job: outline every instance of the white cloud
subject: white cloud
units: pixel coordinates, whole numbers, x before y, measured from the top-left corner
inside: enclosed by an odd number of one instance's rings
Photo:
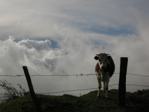
[[[91,73],[95,70],[92,67],[94,64],[93,58],[94,54],[90,53],[90,46],[86,47],[84,47],[85,44],[79,48],[78,45],[83,42],[78,40],[76,40],[80,43],[75,43],[76,44],[70,46],[69,44],[64,47],[55,49],[51,48],[47,48],[47,44],[48,40],[47,41],[39,40],[22,40],[17,42],[11,38],[8,38],[10,39],[4,41],[0,41],[0,50],[2,53],[0,56],[0,67],[1,69],[0,74],[9,75],[24,74],[22,68],[23,65],[27,65],[29,68],[30,74],[33,75],[39,74],[42,75],[52,75],[57,74],[61,75],[81,73]],[[39,79],[32,81],[35,83],[35,87],[39,87],[40,88],[36,88],[40,93],[43,89],[45,91],[47,88],[53,90],[51,89],[57,88],[57,90],[65,89],[62,87],[67,87],[67,89],[72,88],[70,87],[75,87],[74,84],[78,87],[80,83],[84,85],[87,82],[78,82],[77,83],[78,79],[74,79],[74,80],[62,77],[61,79],[50,79],[46,78],[44,82],[43,79]],[[14,79],[13,79],[5,78],[11,82],[16,83],[14,82],[19,83],[26,84],[24,79],[20,79],[22,80]],[[46,83],[50,81],[50,85],[52,81],[53,83],[49,87]],[[42,87],[45,83],[47,87]],[[41,81],[41,83],[36,82],[37,80]],[[91,80],[90,84],[94,84]],[[73,85],[70,84],[70,82],[72,83],[73,81]],[[71,47],[69,48],[67,50],[67,47]],[[65,82],[69,82],[69,85],[67,83]],[[74,50],[73,48],[74,45]]]
[[[19,41],[19,44],[24,45],[29,48],[34,48],[38,50],[44,50],[45,48],[45,50],[50,48],[51,44],[51,41],[49,40],[45,40],[37,41],[39,40],[35,41],[37,40],[32,40],[26,39],[28,40],[23,40]]]
[[[24,63],[29,66],[31,74],[67,74],[86,73],[90,73],[94,72],[94,68],[95,62],[93,58],[96,53],[103,52],[107,52],[112,55],[116,63],[116,71],[119,72],[119,58],[122,56],[129,56],[129,61],[128,72],[147,74],[149,73],[148,64],[148,58],[149,54],[147,49],[149,43],[148,38],[148,20],[149,16],[147,12],[148,12],[148,2],[142,2],[138,0],[134,1],[126,0],[125,1],[119,0],[95,0],[91,1],[87,0],[63,0],[63,2],[59,2],[52,0],[22,0],[21,2],[18,0],[1,0],[0,3],[1,10],[0,27],[0,40],[0,74],[24,74],[21,68]],[[92,79],[86,79],[64,78],[51,80],[54,78],[48,79],[38,79],[34,80],[38,90],[40,91],[48,89],[52,91],[53,90],[66,89],[74,87],[78,87],[97,86],[95,77]],[[93,32],[85,31],[84,28],[89,27],[89,29],[95,26],[96,28],[96,24],[100,29],[100,26],[118,28],[125,26],[134,28],[136,34],[124,35],[119,35],[115,37],[112,35],[101,34],[101,32],[97,33]],[[135,82],[146,84],[146,78],[136,79],[129,78],[128,82],[137,81]],[[51,39],[58,43],[59,47],[55,49],[51,48],[52,43]],[[8,39],[8,35],[12,35],[15,39]],[[116,77],[110,82],[115,83],[119,82],[114,82],[117,77]],[[35,80],[40,81],[44,84],[40,84]],[[43,86],[47,86],[46,88]]]
[[[63,0],[59,2],[52,0],[42,0],[44,1],[38,0],[22,0],[21,2],[17,0],[12,0],[11,2],[7,0],[3,0],[0,2],[1,4],[1,11],[0,28],[4,30],[1,31],[1,38],[5,38],[3,37],[4,33],[6,36],[11,35],[15,36],[17,38],[21,38],[26,36],[33,37],[48,37],[57,36],[57,31],[54,26],[61,28],[62,30],[61,26],[65,27],[70,26],[68,27],[78,29],[81,27],[93,27],[97,25],[97,26],[106,27],[112,27],[116,28],[122,26],[134,27],[138,28],[137,25],[139,21],[138,18],[140,18],[139,12],[140,13],[144,14],[140,16],[142,16],[146,15],[139,11],[143,9],[148,9],[143,7],[142,7],[144,3],[142,2],[138,2],[139,0],[134,1],[136,2],[125,0],[126,1],[118,0],[112,0],[114,1],[107,0],[101,1],[103,0],[94,0],[90,1],[82,0]],[[140,9],[140,4],[142,4]]]

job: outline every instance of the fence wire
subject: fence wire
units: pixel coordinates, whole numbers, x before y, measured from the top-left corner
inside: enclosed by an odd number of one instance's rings
[[[94,88],[90,88],[76,89],[64,90],[58,91],[44,92],[38,94],[48,94],[46,95],[53,94],[59,94],[64,93],[77,92],[85,91],[98,90],[98,88],[92,87]],[[149,85],[139,84],[125,84],[128,86],[142,87],[144,87],[146,88],[147,87],[148,89]],[[109,87],[119,86],[117,85],[119,84],[114,83],[116,84],[109,84]],[[0,96],[3,96],[4,94],[5,93],[0,93]]]
[[[55,73],[55,75],[41,74],[43,75],[39,74],[35,75],[37,74],[31,75],[29,76],[33,77],[49,77],[51,76],[55,77],[53,76],[60,77],[65,77],[66,76],[70,77],[77,76],[75,77],[80,76],[93,76],[97,75],[92,73],[90,74],[77,74],[65,75],[61,74],[57,75]],[[127,76],[131,76],[142,77],[149,77],[149,75],[145,74],[140,74],[142,73],[138,74],[140,73],[127,73]],[[0,77],[21,77],[26,75],[17,74],[19,75],[0,75]],[[114,73],[114,76],[120,74],[118,73]]]
[[[89,74],[78,74],[64,75],[50,75],[46,74],[40,75],[42,74],[35,75],[35,74],[33,75],[29,75],[32,77],[74,77],[83,76],[81,77],[86,76],[96,76],[96,74],[91,73]],[[85,88],[83,89],[73,89],[69,90],[55,91],[51,92],[53,91],[49,92],[41,93],[42,94],[58,94],[63,93],[76,92],[87,91],[96,90],[99,88]],[[127,73],[127,76],[129,76],[142,77],[149,78],[149,75],[145,74],[141,74],[137,73],[138,74],[134,73]],[[130,86],[140,87],[149,88],[149,85],[139,84],[135,84],[135,83],[133,84],[125,84],[129,87]],[[0,75],[0,77],[11,77],[9,78],[18,77],[23,77],[26,75],[21,75],[17,74],[19,75]],[[118,86],[118,84],[110,84],[109,87]],[[114,77],[115,76],[119,75],[119,73],[114,73]],[[5,94],[0,93],[0,96],[2,96]]]

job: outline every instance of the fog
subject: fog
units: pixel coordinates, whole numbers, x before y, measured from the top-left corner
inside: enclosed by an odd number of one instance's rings
[[[149,59],[148,61],[149,54],[148,49],[149,41],[148,37],[149,33],[148,21],[149,17],[148,13],[149,9],[147,4],[149,4],[147,1],[141,0],[131,1],[113,0],[113,3],[109,0],[102,1],[100,0],[87,1],[81,0],[64,0],[58,3],[52,0],[43,1],[35,0],[28,0],[20,2],[17,0],[7,1],[9,0],[2,0],[0,3],[1,9],[0,30],[0,75],[23,75],[22,65],[27,65],[36,91],[40,93],[46,93],[56,91],[60,91],[76,89],[97,88],[97,81],[95,75],[91,76],[48,76],[34,77],[31,75],[65,75],[88,74],[95,74],[94,67],[97,62],[94,59],[95,54],[103,52],[108,53],[113,57],[116,67],[115,73],[111,79],[109,84],[118,84],[119,75],[120,57],[128,57],[128,65],[127,84],[148,85],[148,77],[144,77],[144,74],[148,76],[149,70]],[[22,77],[8,77],[1,76],[0,80],[7,80],[15,85],[19,82],[23,87],[27,89],[27,84],[24,76]],[[138,86],[127,86],[127,91],[135,91],[139,89],[145,89],[148,87]],[[71,94],[79,95],[85,93],[80,91]],[[132,73],[140,75],[141,76],[133,76]],[[113,86],[109,88],[117,88],[117,85]]]

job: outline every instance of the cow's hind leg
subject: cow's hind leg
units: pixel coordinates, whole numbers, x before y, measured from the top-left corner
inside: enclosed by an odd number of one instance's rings
[[[109,81],[104,81],[104,97],[106,97],[107,99],[108,95],[108,85]]]
[[[104,86],[104,96],[107,97],[108,97],[108,90],[109,80],[110,78],[108,72],[106,75],[105,73]]]
[[[102,86],[101,81],[101,77],[99,76],[97,77],[98,83],[98,88],[97,97],[99,97],[101,93],[101,88]]]

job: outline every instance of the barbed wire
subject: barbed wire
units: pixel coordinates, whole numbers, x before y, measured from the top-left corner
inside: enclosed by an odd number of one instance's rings
[[[141,84],[125,84],[128,86],[135,86],[140,87],[138,86],[143,87],[148,87],[149,89],[149,85]]]
[[[145,74],[140,74],[132,73],[128,73],[129,75],[127,76],[135,76],[139,77],[137,76],[142,77],[149,77],[149,75]]]
[[[84,89],[77,89],[65,90],[59,91],[47,92],[39,93],[42,94],[58,94],[63,93],[76,92],[85,91],[98,90],[98,88],[86,88]],[[141,87],[139,86],[144,87],[149,87],[149,85],[137,84],[125,84],[128,86],[136,86]],[[110,84],[109,87],[118,86],[118,84]]]
[[[65,75],[30,75],[31,77],[35,77],[33,76],[38,77],[43,77],[46,76],[44,77],[55,76],[61,77],[68,76],[94,76],[97,74],[93,74],[91,73],[89,74],[79,74]],[[49,92],[49,94],[65,93],[69,92],[84,91],[91,90],[95,90],[98,88],[88,88],[84,89],[79,89],[65,90],[61,91]],[[145,74],[141,74],[137,73],[139,74],[133,73],[127,73],[128,75],[126,76],[130,76],[145,77],[149,77],[149,75]],[[145,87],[149,87],[149,85],[139,84],[127,84],[125,85],[130,86],[144,87],[147,88]],[[0,75],[2,77],[23,77],[26,75]],[[112,84],[108,85],[112,87],[113,86],[118,86],[118,84]],[[120,73],[113,73],[117,75]]]
[[[48,92],[36,93],[39,94],[48,94],[46,95],[51,94],[57,94],[64,93],[77,92],[85,91],[98,90],[98,88],[93,87],[95,88],[90,88],[78,89],[74,89],[66,90],[58,91]],[[146,88],[147,86],[149,89],[149,85],[139,84],[126,84],[127,86],[131,86],[144,87]],[[118,86],[118,84],[114,83],[116,84],[110,84],[109,87]],[[2,96],[6,93],[0,93],[0,96]],[[115,88],[110,88],[113,89]],[[4,95],[4,97],[5,97],[5,96]]]
[[[90,74],[76,74],[66,75],[60,74],[62,75],[55,75],[57,74],[53,75],[43,74],[42,76],[41,74],[35,75],[29,75],[32,77],[50,77],[51,76],[60,77],[69,76],[67,77],[80,76],[93,76],[97,75],[92,73]],[[133,73],[127,73],[128,75],[126,76],[130,76],[143,77],[149,77],[149,75],[145,74]],[[26,75],[22,75],[18,74],[19,75],[0,75],[0,77],[21,77]],[[120,73],[115,73],[113,74],[117,75]]]
[[[96,75],[94,74],[78,74],[66,75],[60,74],[62,75],[46,75],[42,74],[44,75],[29,75],[32,76],[40,76],[38,77],[43,76],[61,76],[59,77],[66,76],[87,76]],[[19,77],[24,76],[26,75],[0,75],[2,77]]]
[[[65,90],[59,91],[47,92],[41,93],[44,94],[53,94],[64,93],[73,92],[82,91],[93,90],[97,90],[97,88],[88,88],[84,89],[77,89]]]

